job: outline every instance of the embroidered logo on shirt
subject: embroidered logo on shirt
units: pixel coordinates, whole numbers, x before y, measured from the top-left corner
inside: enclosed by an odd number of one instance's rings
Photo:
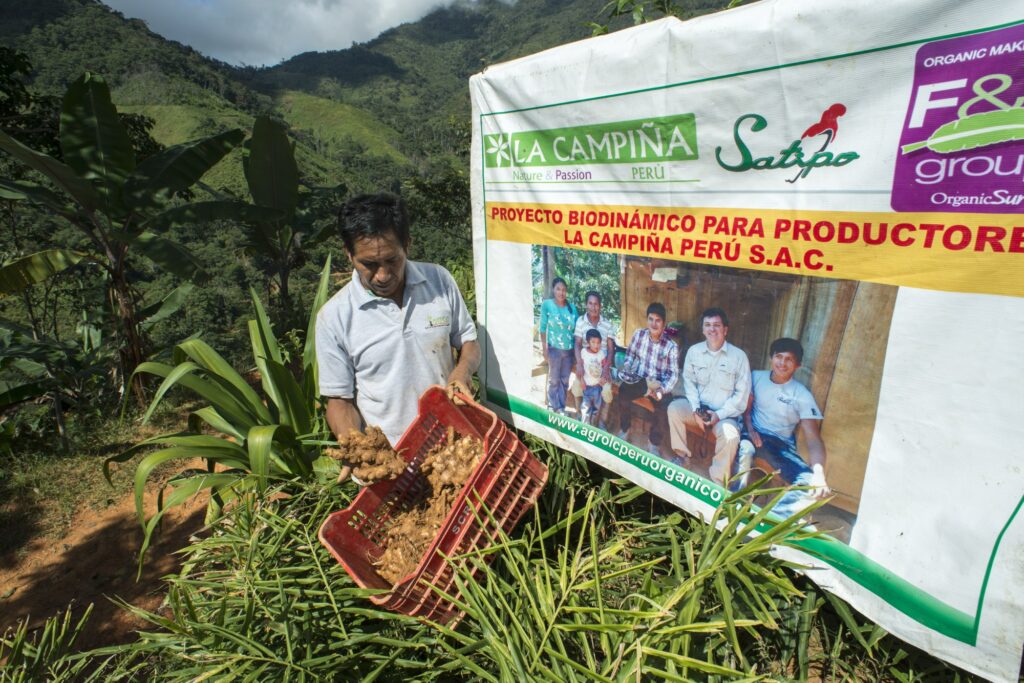
[[[427,328],[446,327],[450,325],[450,317],[446,315],[442,315],[438,316],[427,316]]]

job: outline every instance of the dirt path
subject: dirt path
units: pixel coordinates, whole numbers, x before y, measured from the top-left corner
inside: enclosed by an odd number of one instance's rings
[[[26,544],[18,558],[7,556],[0,563],[0,633],[27,617],[32,628],[73,604],[76,617],[91,603],[95,604],[92,616],[77,645],[83,649],[131,641],[137,629],[147,625],[108,599],[115,596],[150,611],[158,609],[164,594],[161,577],[177,569],[181,561],[174,552],[186,546],[190,536],[202,529],[206,497],[195,499],[165,514],[163,529],[150,548],[142,576],[136,581],[138,551],[141,545],[142,531],[136,516],[133,497],[131,492],[104,510],[81,509],[76,514],[70,530],[63,538],[37,537]],[[156,487],[146,493],[145,510],[150,515],[156,508]]]

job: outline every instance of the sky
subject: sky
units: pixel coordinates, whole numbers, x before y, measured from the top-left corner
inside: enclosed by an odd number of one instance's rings
[[[107,5],[129,17],[143,19],[151,30],[166,38],[189,45],[203,54],[232,64],[256,66],[273,65],[302,52],[346,49],[354,42],[364,42],[399,24],[418,20],[439,6],[452,4],[453,0],[179,0],[172,2],[155,2],[151,0],[103,0]]]

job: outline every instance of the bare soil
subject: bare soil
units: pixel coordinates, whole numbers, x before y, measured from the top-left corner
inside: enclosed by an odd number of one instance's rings
[[[31,629],[38,627],[49,617],[62,613],[70,604],[76,617],[91,603],[95,604],[91,619],[76,645],[83,649],[132,641],[136,631],[149,625],[113,602],[115,597],[150,611],[158,610],[164,595],[162,576],[177,570],[181,560],[174,552],[188,545],[190,537],[202,528],[207,497],[198,497],[164,515],[163,527],[150,547],[141,577],[136,581],[138,553],[142,539],[142,531],[136,515],[133,494],[129,491],[103,510],[82,506],[74,515],[66,533],[58,535],[37,535],[18,549],[0,556],[0,633],[27,619]],[[156,485],[146,491],[145,510],[148,516],[156,510]],[[17,530],[3,529],[0,533],[6,534]]]

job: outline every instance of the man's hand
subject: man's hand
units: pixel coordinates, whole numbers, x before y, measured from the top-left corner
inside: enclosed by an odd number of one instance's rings
[[[449,398],[457,405],[465,405],[464,401],[456,396],[456,392],[468,396],[472,396],[471,383],[470,379],[461,374],[457,369],[449,376],[446,388],[446,392]]]
[[[749,432],[750,436],[750,440],[757,450],[763,446],[763,440],[760,434],[755,430],[751,429]]]
[[[814,464],[812,472],[812,477],[810,483],[808,484],[811,488],[810,493],[815,498],[823,498],[829,495],[831,491],[826,481],[822,464]]]

